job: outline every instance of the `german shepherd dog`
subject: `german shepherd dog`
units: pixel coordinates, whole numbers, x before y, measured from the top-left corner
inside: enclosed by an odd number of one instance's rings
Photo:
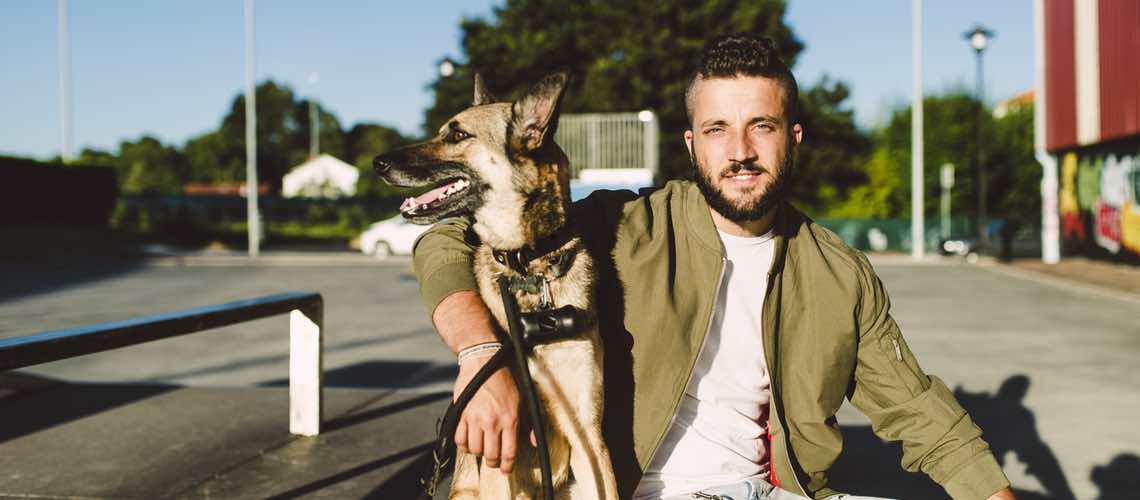
[[[557,498],[607,499],[618,498],[610,456],[601,432],[603,402],[602,379],[603,353],[593,306],[594,288],[594,265],[580,237],[570,232],[569,158],[553,140],[559,105],[568,77],[562,72],[545,77],[515,102],[497,102],[476,74],[473,106],[450,118],[432,139],[378,156],[373,162],[379,174],[392,186],[432,188],[420,196],[407,199],[401,207],[402,214],[413,223],[430,224],[450,216],[473,215],[473,230],[479,239],[473,265],[481,296],[504,332],[509,330],[504,305],[496,281],[498,277],[541,277],[546,286],[542,293],[522,290],[514,292],[522,313],[546,307],[572,305],[586,317],[586,327],[570,338],[534,346],[529,355],[529,367],[544,415],[553,482]],[[456,460],[450,498],[517,499],[541,497],[541,476],[537,449],[522,445],[518,450],[514,472],[508,475],[485,465],[473,455],[460,452]],[[552,241],[562,242],[540,257],[519,264],[503,258],[504,253],[536,248]]]

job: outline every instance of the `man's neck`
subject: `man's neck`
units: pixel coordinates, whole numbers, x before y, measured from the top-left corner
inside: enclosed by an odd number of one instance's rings
[[[770,231],[774,223],[777,211],[776,206],[769,210],[760,219],[744,221],[734,221],[726,218],[710,207],[710,211],[715,226],[719,231],[733,236],[748,237],[754,237],[763,235]]]

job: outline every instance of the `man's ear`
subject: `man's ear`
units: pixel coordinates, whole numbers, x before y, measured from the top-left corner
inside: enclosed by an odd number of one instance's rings
[[[490,104],[498,101],[489,91],[480,73],[475,73],[474,78],[474,89],[473,106]]]
[[[683,134],[683,138],[690,155],[691,157],[693,154],[693,141],[694,135],[692,129],[687,129]]]
[[[799,123],[795,123],[792,128],[792,134],[794,142],[793,145],[798,145],[802,142],[804,131],[802,125]]]
[[[533,152],[542,146],[547,135],[556,123],[558,107],[569,76],[564,71],[545,77],[535,85],[522,97],[513,103],[511,124],[512,128],[511,144],[513,150],[524,153]]]

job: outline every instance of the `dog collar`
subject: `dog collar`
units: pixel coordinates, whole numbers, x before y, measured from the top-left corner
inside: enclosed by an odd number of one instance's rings
[[[536,242],[534,246],[513,250],[492,250],[494,259],[501,264],[506,265],[518,274],[527,275],[529,264],[552,253],[566,245],[575,235],[564,225],[552,234]]]

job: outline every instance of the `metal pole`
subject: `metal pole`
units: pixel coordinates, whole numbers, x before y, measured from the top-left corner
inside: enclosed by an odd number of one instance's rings
[[[912,179],[911,188],[912,193],[911,216],[911,256],[916,260],[923,259],[925,251],[924,207],[924,176],[923,109],[923,62],[922,53],[923,47],[922,0],[912,0],[912,117],[911,138],[912,142],[911,175]]]
[[[255,97],[256,87],[254,81],[254,0],[245,0],[245,76],[246,164],[247,225],[248,231],[248,253],[250,257],[257,257],[259,253],[260,239],[260,217],[258,211],[258,194],[256,126],[256,110]]]
[[[950,237],[951,229],[950,212],[951,214],[951,191],[954,181],[954,166],[949,163],[944,163],[941,168],[941,177],[940,181],[941,187],[941,237],[944,241]]]
[[[312,94],[309,100],[309,115],[311,124],[310,137],[310,150],[309,154],[310,158],[316,158],[319,154],[320,126],[320,122],[319,107],[316,100],[316,85],[319,81],[319,73],[315,72],[311,72],[309,76],[309,83],[313,86],[312,90]]]
[[[319,118],[317,106],[315,100],[310,99],[309,104],[309,114],[311,123],[310,144],[310,150],[309,154],[310,158],[316,158],[319,153]]]
[[[1047,124],[1045,70],[1046,59],[1044,51],[1044,0],[1035,0],[1034,18],[1035,24],[1035,54],[1034,133],[1035,155],[1043,169],[1043,177],[1041,185],[1042,195],[1042,259],[1045,264],[1057,264],[1060,259],[1060,229],[1058,204],[1059,188],[1056,158],[1046,151],[1045,137]]]
[[[63,162],[67,163],[73,161],[73,123],[71,67],[68,8],[68,0],[58,0],[58,39],[59,49],[58,53],[59,79],[59,102],[61,122],[61,157]]]
[[[975,152],[974,157],[977,180],[977,219],[979,238],[983,250],[988,249],[990,241],[986,229],[987,219],[986,186],[986,170],[982,162],[982,131],[984,104],[983,50],[976,50],[977,60],[977,81],[976,85],[977,105],[975,115]]]

